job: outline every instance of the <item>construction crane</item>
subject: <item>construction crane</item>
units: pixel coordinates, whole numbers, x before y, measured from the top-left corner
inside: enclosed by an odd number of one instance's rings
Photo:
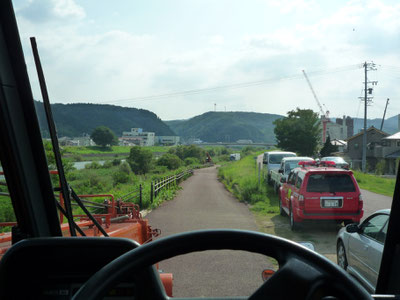
[[[320,102],[319,101],[317,96],[307,75],[305,71],[306,70],[302,70],[303,73],[305,78],[316,101],[319,107],[321,115],[321,120],[323,128],[322,141],[324,144],[326,140],[326,133],[327,123],[330,122],[329,116],[329,112],[327,109],[325,112]]]

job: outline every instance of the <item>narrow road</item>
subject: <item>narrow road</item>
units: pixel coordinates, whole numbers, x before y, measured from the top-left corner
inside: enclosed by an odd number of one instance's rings
[[[361,193],[363,197],[364,207],[364,215],[362,219],[363,220],[367,217],[369,216],[376,211],[382,209],[391,208],[392,201],[392,197],[390,197],[383,195],[371,192],[367,190],[361,189]]]
[[[195,174],[182,184],[182,189],[174,200],[166,202],[147,216],[151,225],[155,228],[161,229],[162,237],[181,232],[200,229],[223,228],[231,228],[251,230],[257,230],[255,220],[246,205],[238,202],[224,187],[217,179],[217,171],[215,167],[195,170]],[[272,266],[269,260],[264,256],[238,251],[209,251],[176,257],[160,263],[160,269],[174,274],[174,297],[193,297],[213,296],[217,297],[232,296],[248,296],[262,284],[261,277],[262,270]]]

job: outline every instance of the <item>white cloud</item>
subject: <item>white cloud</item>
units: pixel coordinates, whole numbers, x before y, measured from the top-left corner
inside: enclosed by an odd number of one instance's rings
[[[71,17],[78,18],[80,19],[85,17],[85,12],[83,8],[75,3],[74,0],[52,0],[53,6],[53,10],[55,14],[56,15],[60,17]]]
[[[320,9],[314,1],[273,1],[269,3],[285,13],[301,11],[314,16],[313,21],[296,24],[288,21],[272,26],[267,24],[234,36],[218,27],[218,32],[196,36],[187,43],[175,40],[156,31],[149,33],[128,28],[90,31],[103,21],[92,15],[87,21],[85,9],[72,0],[54,1],[33,0],[18,10],[17,14],[35,94],[39,100],[39,91],[28,42],[28,36],[36,36],[52,99],[58,102],[85,102],[108,101],[112,103],[149,109],[166,119],[185,118],[212,109],[215,101],[221,109],[226,106],[228,110],[250,110],[283,114],[297,106],[318,109],[305,81],[301,76],[301,69],[309,71],[320,69],[327,70],[372,60],[379,64],[400,66],[397,50],[400,46],[398,34],[400,27],[400,4],[390,5],[378,0],[362,1],[346,1],[343,6],[317,18]],[[321,102],[326,104],[334,116],[345,114],[356,114],[362,81],[362,70],[349,72],[334,73],[318,77],[310,76]],[[296,74],[300,75],[296,80],[278,81],[256,87],[226,90],[201,94],[195,96],[168,98],[155,101],[130,101],[113,102],[112,100],[154,95],[200,88],[207,88],[230,84],[277,78]],[[376,87],[381,95],[400,92],[394,79],[385,76],[385,83]]]
[[[74,19],[80,19],[84,18],[86,14],[84,9],[72,0],[30,0],[19,8],[16,13],[22,16],[27,20],[34,23],[42,23],[52,21],[57,21],[57,22]]]

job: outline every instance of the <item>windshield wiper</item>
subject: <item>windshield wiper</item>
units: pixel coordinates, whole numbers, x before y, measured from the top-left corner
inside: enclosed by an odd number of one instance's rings
[[[74,221],[73,217],[71,201],[71,196],[77,203],[88,217],[104,236],[108,237],[107,233],[104,229],[86,208],[79,197],[68,184],[66,178],[63,165],[54,121],[49,100],[46,84],[35,38],[31,37],[30,39],[40,86],[41,91],[50,135],[57,168],[60,182],[61,193],[62,193],[64,199],[65,211],[55,198],[57,206],[66,217],[68,221],[71,236],[76,236],[76,229],[81,235],[85,236],[84,232],[79,227]]]

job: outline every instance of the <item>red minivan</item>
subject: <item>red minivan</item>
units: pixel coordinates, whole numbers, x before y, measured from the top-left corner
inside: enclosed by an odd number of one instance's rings
[[[290,218],[290,224],[292,231],[298,227],[298,223],[306,219],[318,219],[335,220],[339,222],[350,223],[358,223],[363,215],[363,203],[361,193],[352,171],[328,167],[303,166],[295,169],[290,173],[286,182],[282,184],[279,194],[280,199],[279,203],[281,216],[287,214]]]

